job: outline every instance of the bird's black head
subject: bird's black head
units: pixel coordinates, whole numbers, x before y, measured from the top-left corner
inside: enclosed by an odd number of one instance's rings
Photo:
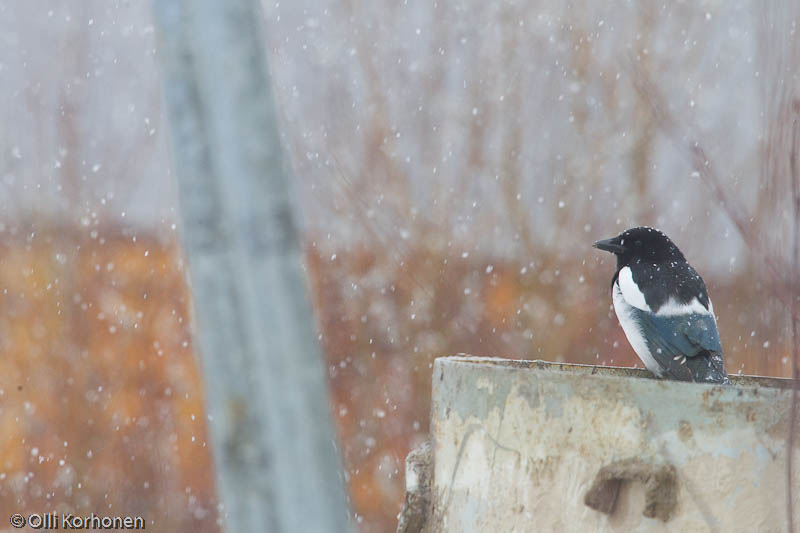
[[[661,231],[653,228],[645,227],[637,227],[625,231],[616,237],[595,242],[593,247],[613,253],[617,256],[617,270],[637,261],[652,263],[661,263],[669,261],[685,261],[684,256],[673,242]]]

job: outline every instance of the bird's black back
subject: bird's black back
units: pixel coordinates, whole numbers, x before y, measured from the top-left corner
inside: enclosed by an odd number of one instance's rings
[[[651,310],[655,313],[672,298],[679,304],[689,304],[695,297],[707,309],[709,309],[709,297],[704,281],[693,267],[683,259],[672,260],[661,263],[650,263],[636,259],[629,264],[634,281],[645,296],[645,300]],[[613,278],[612,285],[617,280],[619,269]]]

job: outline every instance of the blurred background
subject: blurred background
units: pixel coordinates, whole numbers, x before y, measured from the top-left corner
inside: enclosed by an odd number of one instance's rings
[[[729,372],[788,377],[790,329],[780,276],[791,255],[790,157],[798,82],[800,6],[793,2],[602,3],[543,0],[533,2],[301,0],[263,3],[263,24],[283,139],[293,172],[308,278],[331,387],[330,408],[339,436],[354,519],[363,532],[393,531],[403,498],[403,464],[406,453],[427,435],[431,363],[436,356],[459,353],[606,365],[640,365],[617,323],[609,296],[614,259],[591,248],[591,243],[639,224],[655,225],[670,235],[705,279],[714,302]],[[206,423],[201,371],[191,343],[191,298],[180,241],[179,205],[165,114],[151,5],[143,1],[0,1],[0,315],[0,513],[71,512],[142,515],[162,531],[219,531],[219,514]]]

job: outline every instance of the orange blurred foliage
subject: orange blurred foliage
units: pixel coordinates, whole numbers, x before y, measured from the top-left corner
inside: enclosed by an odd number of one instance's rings
[[[107,227],[101,234],[51,225],[28,232],[0,231],[0,429],[0,507],[5,514],[51,511],[143,516],[156,531],[219,531],[212,461],[207,439],[202,383],[190,340],[190,301],[180,248],[176,241]],[[463,254],[418,240],[398,254],[379,246],[356,245],[324,253],[312,244],[305,253],[331,387],[331,409],[338,429],[353,509],[362,532],[392,531],[402,502],[405,456],[428,432],[432,359],[455,353],[632,366],[640,363],[629,347],[611,309],[608,288],[613,266],[587,246],[586,260],[571,260],[551,249],[539,248],[533,261]],[[748,271],[733,279],[706,278],[718,312],[728,371],[785,376],[785,317]]]
[[[206,438],[206,419],[200,375],[192,352],[188,319],[190,299],[185,281],[180,249],[176,243],[112,228],[98,231],[52,225],[29,232],[5,230],[0,237],[0,406],[0,514],[57,512],[62,513],[143,516],[149,528],[159,531],[219,531],[211,457]]]

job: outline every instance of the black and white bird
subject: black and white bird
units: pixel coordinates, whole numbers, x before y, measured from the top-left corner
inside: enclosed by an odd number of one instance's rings
[[[663,232],[649,227],[637,227],[628,230],[613,238],[597,241],[593,247],[616,254],[617,266],[611,285],[613,306],[627,339],[648,370],[658,377],[689,381],[730,384],[729,379],[724,369],[721,343],[712,304],[703,280],[693,267],[688,263],[679,249]]]

